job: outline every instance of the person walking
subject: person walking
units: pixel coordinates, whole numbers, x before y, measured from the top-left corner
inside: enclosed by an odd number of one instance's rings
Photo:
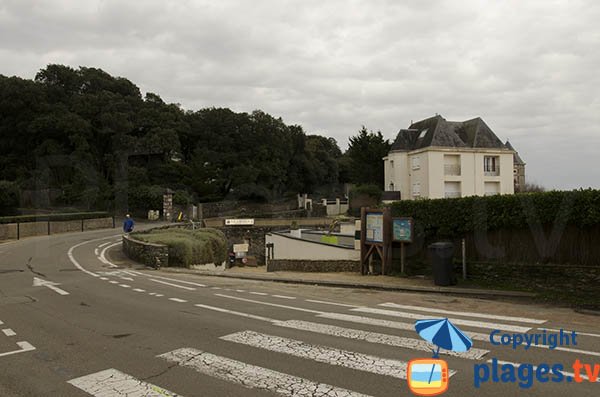
[[[131,218],[130,214],[127,214],[123,225],[123,229],[125,233],[129,233],[133,231],[134,227],[134,220]]]

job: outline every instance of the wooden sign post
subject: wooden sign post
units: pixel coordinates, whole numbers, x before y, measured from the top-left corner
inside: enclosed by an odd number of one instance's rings
[[[368,263],[370,258],[377,252],[381,260],[381,272],[384,276],[391,266],[392,251],[391,226],[391,213],[389,208],[379,209],[373,209],[362,207],[361,212],[361,274],[365,275],[369,273]]]

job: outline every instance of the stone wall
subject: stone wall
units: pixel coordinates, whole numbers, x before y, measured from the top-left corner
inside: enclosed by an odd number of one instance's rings
[[[268,261],[267,268],[267,272],[284,271],[311,272],[360,272],[360,261],[334,260],[323,260],[316,261],[310,260],[272,260],[274,259]]]
[[[169,266],[169,249],[167,245],[144,242],[127,235],[124,235],[122,240],[123,244],[123,251],[127,257],[135,261],[154,268],[165,267]]]
[[[86,219],[87,220],[59,221],[26,222],[6,224],[0,224],[0,240],[9,240],[21,238],[54,234],[92,230],[109,228],[113,228],[113,217],[106,218]]]
[[[4,240],[8,240],[17,239],[17,225],[16,223],[14,224],[0,224],[0,241]]]

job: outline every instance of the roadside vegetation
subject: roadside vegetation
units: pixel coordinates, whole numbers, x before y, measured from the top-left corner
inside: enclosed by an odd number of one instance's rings
[[[192,265],[207,264],[209,263],[220,264],[227,259],[227,244],[225,235],[221,231],[210,228],[205,228],[196,230],[192,230],[180,228],[163,228],[161,229],[153,229],[147,232],[142,232],[132,233],[132,237],[145,242],[163,244],[169,246],[169,266],[178,266],[189,267]]]

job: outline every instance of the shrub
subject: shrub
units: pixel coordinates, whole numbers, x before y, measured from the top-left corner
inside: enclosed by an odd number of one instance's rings
[[[12,215],[17,213],[17,207],[19,206],[20,198],[20,194],[18,186],[14,182],[4,181],[0,181],[0,215]]]
[[[146,232],[135,233],[133,236],[138,239],[147,242],[164,244],[169,247],[169,265],[189,267],[196,264],[215,263],[221,263],[227,259],[227,242],[224,234],[217,230],[208,228],[204,229],[193,230],[178,228],[169,228],[165,229],[156,229]]]

